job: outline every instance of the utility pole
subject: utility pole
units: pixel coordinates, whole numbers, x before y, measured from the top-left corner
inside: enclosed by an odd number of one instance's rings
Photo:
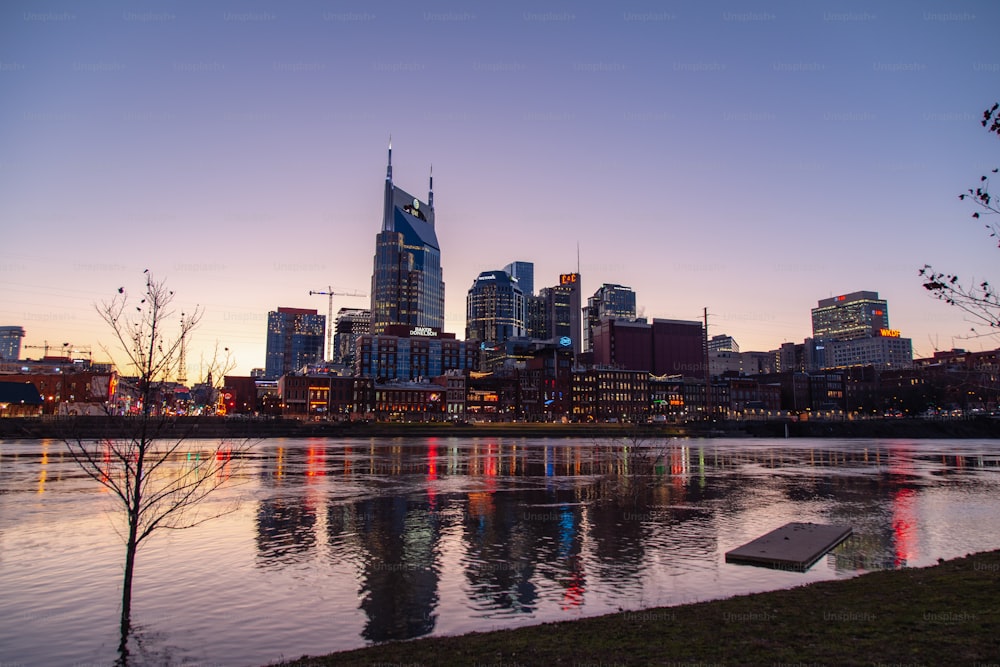
[[[711,378],[709,358],[708,337],[708,317],[707,306],[703,310],[704,327],[703,328],[703,358],[705,385],[705,416],[708,420],[711,415]]]

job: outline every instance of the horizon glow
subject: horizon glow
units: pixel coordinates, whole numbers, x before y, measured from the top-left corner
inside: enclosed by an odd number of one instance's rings
[[[0,9],[0,217],[2,221],[0,325],[24,326],[22,357],[41,357],[41,345],[90,347],[97,361],[112,338],[93,308],[123,286],[138,293],[146,267],[176,292],[178,313],[202,305],[206,314],[187,352],[189,379],[217,345],[234,351],[239,376],[264,366],[267,312],[284,306],[328,311],[323,289],[369,294],[376,233],[380,230],[386,147],[393,136],[393,182],[423,198],[433,162],[436,222],[446,289],[446,330],[464,337],[466,293],[480,274],[518,260],[535,263],[535,291],[580,268],[583,301],[605,282],[634,288],[640,315],[697,321],[708,307],[709,335],[730,334],[744,350],[768,351],[811,335],[810,311],[823,297],[872,290],[888,301],[891,328],[912,339],[915,358],[956,347],[974,350],[1000,348],[998,337],[975,332],[959,310],[928,297],[916,272],[926,263],[973,281],[996,278],[997,248],[959,195],[1000,163],[1000,144],[979,125],[981,113],[1000,98],[1000,59],[994,46],[1000,7],[990,2],[808,5],[790,2],[669,4],[637,2],[622,6],[376,2],[352,7],[309,0],[291,5],[267,1],[185,6],[162,2],[8,3]],[[334,297],[334,309],[368,307],[367,298]]]

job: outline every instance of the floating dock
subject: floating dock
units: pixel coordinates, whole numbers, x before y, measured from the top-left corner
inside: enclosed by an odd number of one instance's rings
[[[808,569],[824,555],[851,535],[854,530],[849,526],[828,525],[799,522],[791,522],[726,553],[725,558],[726,562],[756,565],[778,569],[786,569],[803,572]]]

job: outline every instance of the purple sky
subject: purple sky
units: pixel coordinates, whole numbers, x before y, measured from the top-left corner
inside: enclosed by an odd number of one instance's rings
[[[201,353],[218,343],[235,351],[239,374],[264,365],[266,313],[281,306],[327,309],[327,301],[309,290],[369,291],[375,235],[379,232],[387,139],[392,134],[395,182],[424,197],[430,163],[434,163],[436,218],[446,285],[446,329],[464,338],[465,296],[477,274],[519,260],[535,262],[535,288],[551,285],[580,262],[585,297],[606,281],[630,285],[645,316],[697,320],[707,306],[711,335],[729,333],[744,350],[769,350],[811,335],[810,311],[821,297],[872,289],[888,300],[890,324],[912,339],[917,357],[939,348],[994,349],[997,337],[973,337],[960,312],[926,296],[916,271],[927,262],[971,278],[998,278],[996,246],[957,196],[1000,162],[1000,143],[979,125],[982,111],[1000,99],[999,4],[993,2],[829,3],[508,3],[183,3],[6,2],[0,10],[0,325],[22,325],[29,345],[94,346],[112,342],[92,306],[123,285],[138,293],[146,267],[169,282],[181,310],[200,303],[207,311],[189,354],[189,377],[197,379]],[[334,306],[367,307],[367,300],[343,297]]]

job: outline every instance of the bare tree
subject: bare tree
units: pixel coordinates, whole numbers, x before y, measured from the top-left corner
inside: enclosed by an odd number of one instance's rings
[[[640,506],[645,502],[650,491],[662,482],[671,441],[666,441],[638,430],[634,430],[628,434],[613,440],[599,449],[608,456],[610,467],[606,476],[603,492],[606,500],[632,507]]]
[[[957,274],[946,273],[935,271],[930,265],[926,265],[918,272],[924,281],[924,287],[937,298],[964,311],[975,323],[984,324],[992,328],[1000,328],[1000,294],[995,286],[986,280],[963,283]],[[973,219],[982,220],[986,217],[985,226],[991,238],[995,238],[1000,247],[1000,229],[995,219],[989,217],[1000,213],[997,200],[992,197],[989,191],[989,176],[982,175],[979,186],[959,195],[959,200],[971,200],[976,208],[972,215]],[[982,126],[990,133],[1000,136],[1000,102],[983,112]],[[997,174],[999,169],[994,168],[990,173]]]
[[[182,340],[190,334],[201,318],[202,309],[182,317],[176,338],[167,334],[174,313],[170,307],[175,295],[147,271],[145,275],[145,292],[136,304],[122,287],[113,299],[96,306],[99,315],[108,324],[136,380],[137,413],[123,418],[123,429],[112,436],[96,440],[72,439],[66,441],[71,455],[89,476],[107,488],[122,506],[126,548],[122,592],[119,654],[119,665],[128,663],[128,642],[131,626],[132,582],[138,547],[157,529],[179,529],[193,526],[232,510],[199,511],[198,505],[210,494],[230,479],[249,443],[245,441],[237,444],[222,442],[213,450],[190,456],[183,445],[188,436],[172,417],[155,408],[163,384],[176,372]]]

